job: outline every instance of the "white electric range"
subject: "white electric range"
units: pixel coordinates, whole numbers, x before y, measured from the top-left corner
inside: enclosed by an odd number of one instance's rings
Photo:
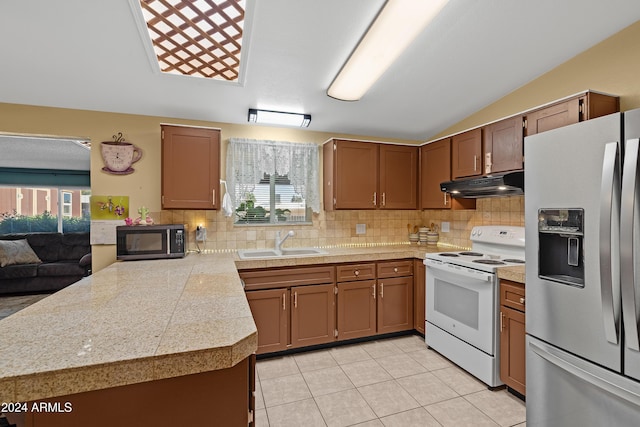
[[[471,230],[472,251],[428,253],[424,262],[426,269],[426,325],[425,342],[431,347],[493,388],[502,384],[499,377],[499,300],[497,268],[524,264],[524,227],[506,226],[476,226]]]

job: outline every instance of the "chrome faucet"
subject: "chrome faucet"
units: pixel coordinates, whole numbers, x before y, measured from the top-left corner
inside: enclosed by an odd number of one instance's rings
[[[282,240],[280,236],[281,236],[280,231],[277,231],[275,237],[275,251],[280,255],[282,254],[281,247],[283,243],[287,240],[287,238],[291,237],[295,235],[295,233],[293,230],[289,230]]]

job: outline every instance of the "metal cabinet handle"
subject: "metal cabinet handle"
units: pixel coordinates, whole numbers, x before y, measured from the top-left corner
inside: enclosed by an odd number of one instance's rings
[[[372,286],[373,293],[372,294],[374,301],[376,298],[376,286],[374,283]]]
[[[377,192],[374,192],[373,195],[373,205],[376,206],[377,204]]]
[[[395,266],[393,270],[396,274],[398,272],[398,268],[396,267]]]
[[[354,270],[354,274],[355,276],[359,276],[360,272],[359,274],[359,270]]]
[[[502,312],[500,312],[500,332],[503,332],[504,322],[504,313]]]
[[[298,291],[294,292],[294,308],[297,308],[297,292]]]
[[[382,195],[382,206],[384,207],[386,204],[386,192],[383,192]]]
[[[519,300],[520,304],[525,304],[525,297],[521,297]]]
[[[477,171],[477,155],[474,155],[474,171]]]
[[[215,206],[216,206],[216,196],[215,198],[216,192],[214,188],[212,191],[212,205]]]
[[[283,293],[282,298],[282,307],[283,311],[286,311],[286,293]]]
[[[383,298],[384,298],[384,284],[382,283],[380,283],[380,297]]]
[[[448,204],[447,195],[446,191],[444,194],[443,192],[444,198],[444,206],[447,206]]]

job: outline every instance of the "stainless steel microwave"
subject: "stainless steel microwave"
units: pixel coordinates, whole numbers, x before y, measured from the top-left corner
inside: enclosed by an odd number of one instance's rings
[[[186,234],[184,224],[168,224],[164,225],[130,226],[117,226],[116,230],[117,244],[117,260],[137,260],[171,258],[180,258],[185,256],[186,252]]]

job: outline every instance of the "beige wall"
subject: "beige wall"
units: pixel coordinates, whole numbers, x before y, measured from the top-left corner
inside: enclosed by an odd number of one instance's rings
[[[161,207],[161,173],[160,169],[161,155],[160,124],[165,123],[214,127],[221,129],[222,139],[221,162],[221,175],[224,179],[226,166],[226,147],[231,137],[280,140],[298,142],[311,142],[320,144],[333,137],[353,138],[376,141],[384,141],[374,137],[326,133],[303,130],[175,119],[170,118],[66,109],[40,107],[0,103],[0,132],[71,136],[89,139],[93,145],[91,153],[91,189],[93,195],[128,195],[130,199],[130,207],[134,213],[141,205],[160,215]],[[134,165],[135,172],[129,175],[119,176],[107,174],[101,171],[103,165],[98,144],[102,141],[111,140],[111,136],[121,131],[126,140],[135,144],[143,150],[143,158]],[[115,260],[115,246],[94,246],[94,267],[96,271],[108,265]],[[205,212],[192,211],[186,215],[188,225],[194,227],[202,221],[192,219]],[[420,141],[383,139],[387,141],[416,144]],[[214,241],[219,237],[214,233],[208,233],[208,239]],[[237,231],[234,237],[243,235],[243,231]],[[314,218],[314,226],[319,220],[317,214]],[[215,216],[216,212],[211,210],[209,217]],[[184,215],[183,210],[175,215]],[[307,226],[307,231],[312,227]]]
[[[455,133],[528,110],[532,108],[588,89],[620,96],[620,108],[624,111],[640,107],[640,78],[638,72],[640,68],[640,21],[639,21],[566,62],[554,69],[438,134],[429,140]]]
[[[160,123],[166,123],[218,127],[222,129],[223,146],[222,155],[222,176],[224,177],[226,145],[230,137],[239,137],[312,142],[319,144],[332,137],[344,137],[369,140],[381,139],[364,136],[340,135],[318,132],[122,114],[7,104],[0,104],[0,131],[6,132],[74,136],[89,138],[94,145],[91,158],[92,174],[92,193],[96,195],[124,194],[130,196],[130,206],[134,209],[144,205],[164,219],[187,222],[191,226],[205,222],[209,228],[207,248],[259,247],[270,244],[275,229],[271,227],[235,227],[217,211],[190,211],[160,212]],[[586,89],[590,89],[620,95],[622,110],[640,107],[640,88],[637,72],[640,67],[640,22],[628,28],[441,133],[445,135],[483,124]],[[474,225],[507,223],[522,226],[522,198],[517,198],[479,200],[477,211],[390,211],[346,211],[314,215],[314,226],[297,226],[298,234],[296,245],[382,243],[406,241],[406,226],[450,221],[452,228],[450,233],[441,233],[441,242],[460,246],[469,246],[468,231]],[[103,166],[99,151],[99,141],[109,140],[116,132],[122,132],[126,139],[144,149],[144,157],[134,166],[136,173],[124,176],[112,176],[99,171]],[[95,246],[94,269],[100,269],[115,260],[115,248],[111,246]],[[360,237],[354,235],[355,223],[367,223],[367,235]],[[412,143],[416,141],[396,141]]]

